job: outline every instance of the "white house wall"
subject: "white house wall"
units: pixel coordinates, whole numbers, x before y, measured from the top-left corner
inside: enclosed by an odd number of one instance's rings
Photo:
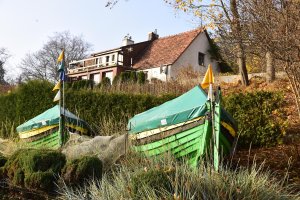
[[[218,63],[214,60],[211,59],[208,50],[210,49],[210,45],[205,33],[200,33],[202,34],[198,35],[190,45],[183,53],[178,59],[174,64],[173,62],[172,69],[169,73],[170,73],[171,77],[175,77],[179,70],[183,67],[185,67],[192,66],[194,70],[203,73],[205,73],[207,69],[208,64],[212,64],[212,65],[214,72],[219,72],[219,70]],[[205,54],[204,61],[204,66],[199,65],[198,62],[198,53],[200,52]]]
[[[160,79],[158,80],[166,81],[167,77],[166,79],[166,75],[165,73],[161,71],[161,67],[158,67],[154,68],[144,70],[141,70],[147,73],[147,80],[149,80],[149,81],[153,78]]]

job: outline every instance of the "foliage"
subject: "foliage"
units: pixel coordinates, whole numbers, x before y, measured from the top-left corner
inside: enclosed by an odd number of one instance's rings
[[[107,87],[111,85],[111,81],[110,78],[106,77],[104,77],[101,82],[100,85],[102,87]]]
[[[67,83],[68,87],[67,85],[67,89],[79,90],[82,89],[92,89],[94,86],[94,81],[92,80],[78,80],[80,81],[70,82],[72,83]]]
[[[137,73],[135,71],[131,71],[130,74],[130,80],[132,83],[136,83],[137,81]]]
[[[50,108],[52,104],[55,93],[51,92],[53,88],[53,84],[50,83],[45,81],[38,80],[34,80],[26,83],[21,84],[17,89],[15,92],[16,96],[15,95],[16,101],[14,107],[10,107],[7,109],[12,109],[12,110],[8,112],[15,116],[15,118],[21,117],[24,119],[29,119],[35,116],[35,113],[39,113],[43,112],[46,108]]]
[[[101,179],[102,175],[102,163],[100,159],[99,161],[99,158],[91,156],[84,156],[84,157],[77,159],[71,161],[67,163],[63,170],[63,178],[65,182],[66,183],[72,185],[78,185],[83,183],[89,179]]]
[[[139,95],[111,93],[101,93],[93,91],[84,90],[76,92],[71,90],[66,93],[66,104],[72,113],[76,113],[90,124],[99,124],[103,119],[112,118],[114,122],[121,121],[126,121],[127,119],[135,114],[139,113],[161,104],[175,97],[174,95],[165,95],[158,97],[151,95]]]
[[[109,119],[113,122],[125,122],[130,117],[137,113],[142,112],[153,107],[161,104],[175,97],[177,95],[164,95],[158,96],[142,94],[137,95],[133,94],[117,93],[105,93],[95,90],[80,90],[80,88],[84,88],[92,82],[86,81],[72,83],[75,84],[65,92],[67,108],[72,112],[79,115],[83,119],[87,121],[91,125],[95,124],[99,126],[104,120]],[[0,116],[0,136],[4,138],[16,136],[15,131],[16,126],[32,118],[50,108],[54,105],[53,98],[56,92],[52,92],[54,85],[46,81],[36,80],[21,84],[14,92],[0,95],[0,112],[2,113]]]
[[[13,92],[0,95],[0,137],[5,138],[11,137],[15,135],[15,129],[18,124],[27,120],[42,112],[46,109],[50,108],[52,104],[52,100],[55,94],[51,91],[53,87],[51,83],[43,81],[35,80],[19,85]]]
[[[65,164],[66,160],[65,156],[61,153],[56,151],[43,149],[38,150],[36,149],[21,149],[17,151],[10,157],[8,159],[1,171],[2,171],[2,177],[7,177],[12,184],[16,186],[24,186],[28,189],[40,189],[50,191],[54,188],[55,184],[55,175],[60,174],[61,170]]]
[[[237,122],[238,126],[238,130],[239,138],[238,143],[241,147],[248,148],[250,144],[257,146],[269,146],[277,144],[279,139],[283,136],[286,123],[284,119],[282,107],[283,103],[283,94],[275,92],[257,91],[259,92],[245,93],[237,93],[228,95],[225,99],[224,106],[225,104],[225,110],[229,112]]]
[[[145,73],[141,71],[142,72],[138,72],[137,75],[137,82],[140,84],[144,84],[146,82],[146,78]]]
[[[263,172],[260,166],[253,165],[247,169],[236,169],[232,170],[225,167],[221,167],[218,173],[214,172],[209,164],[201,165],[196,169],[190,167],[185,163],[177,163],[172,158],[166,157],[158,159],[147,159],[141,156],[129,154],[119,167],[104,175],[101,181],[92,181],[86,184],[86,186],[75,190],[65,185],[60,192],[63,198],[80,199],[90,199],[94,200],[99,199],[169,199],[214,199],[218,200],[229,199],[272,199],[276,200],[293,199],[298,199],[300,195],[291,195],[287,190],[291,188],[284,187],[281,183],[277,181],[267,172]],[[135,187],[138,187],[138,193],[136,193]]]
[[[121,83],[125,83],[130,81],[130,74],[132,73],[128,72],[121,72],[120,77],[120,81]]]

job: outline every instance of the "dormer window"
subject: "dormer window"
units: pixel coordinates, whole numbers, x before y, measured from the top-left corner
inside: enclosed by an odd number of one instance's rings
[[[200,66],[204,66],[204,60],[205,54],[204,54],[200,52],[198,52],[198,63]]]

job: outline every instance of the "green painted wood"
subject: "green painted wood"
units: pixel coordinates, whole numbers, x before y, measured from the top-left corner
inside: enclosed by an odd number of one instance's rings
[[[204,155],[205,154],[210,143],[211,133],[211,122],[209,120],[205,120],[204,126],[203,129],[203,137],[200,142],[199,145],[199,147],[194,159],[190,163],[191,166],[193,167],[197,167],[200,157]],[[207,106],[208,108],[210,107],[208,106]]]
[[[219,168],[219,162],[220,157],[219,152],[220,140],[220,136],[221,132],[220,132],[221,114],[221,109],[220,102],[221,94],[219,89],[218,93],[218,97],[220,97],[216,100],[213,114],[214,115],[213,128],[214,132],[213,130],[214,143],[213,147],[214,153],[213,151],[214,157],[213,155],[214,168],[217,172]]]
[[[28,145],[35,148],[49,148],[56,149],[60,147],[60,138],[59,131],[56,131],[49,135],[45,137],[44,137],[32,142],[29,142]]]
[[[172,142],[177,141],[180,139],[190,135],[192,135],[189,139],[191,140],[192,139],[197,137],[197,135],[193,135],[193,134],[198,133],[199,135],[200,131],[198,130],[201,130],[203,125],[201,125],[196,127],[195,127],[185,131],[178,133],[175,135],[170,136],[161,140],[156,141],[148,144],[140,145],[139,148],[140,149],[143,151],[147,151],[153,149],[166,146],[167,145]]]
[[[200,126],[196,127],[193,128],[175,135],[171,136],[155,142],[139,146],[137,146],[137,151],[140,151],[147,152],[147,155],[151,156],[160,154],[170,150],[181,145],[197,138],[201,138],[202,131],[198,131],[203,129],[200,124]]]

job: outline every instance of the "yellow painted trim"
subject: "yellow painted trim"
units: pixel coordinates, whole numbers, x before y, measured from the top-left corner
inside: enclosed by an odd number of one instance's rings
[[[151,130],[146,131],[136,134],[131,134],[129,135],[130,139],[136,140],[134,139],[140,139],[145,138],[150,136],[155,135],[162,132],[179,127],[184,125],[189,124],[193,122],[197,121],[205,117],[202,116],[197,118],[196,118],[192,120],[180,123],[173,125],[163,127]]]
[[[58,125],[53,125],[51,126],[46,126],[41,128],[28,131],[19,133],[19,137],[22,139],[28,138],[34,136],[35,136],[46,131],[47,131],[56,127],[58,127]]]
[[[88,131],[88,130],[76,125],[66,123],[68,124],[65,125],[71,128],[75,129],[83,133],[87,133]]]
[[[232,127],[232,126],[223,121],[221,121],[221,124],[228,130],[230,134],[234,137],[236,136],[236,132]]]

